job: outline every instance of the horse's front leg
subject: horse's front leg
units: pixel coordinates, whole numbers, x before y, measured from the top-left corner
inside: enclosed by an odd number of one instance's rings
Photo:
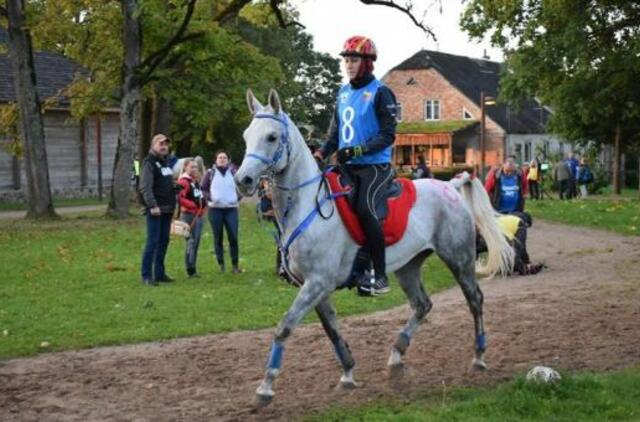
[[[340,379],[339,386],[346,389],[352,389],[358,386],[353,377],[353,370],[355,363],[351,352],[348,345],[339,333],[337,319],[335,310],[330,301],[329,297],[325,297],[316,307],[316,312],[327,335],[333,344],[336,355],[343,369],[343,373]]]
[[[269,404],[274,396],[272,385],[279,373],[282,362],[285,342],[295,328],[308,313],[323,299],[329,294],[329,286],[320,281],[312,281],[306,280],[305,283],[298,293],[292,305],[287,312],[276,330],[267,362],[266,372],[263,380],[256,391],[257,404],[261,406]]]

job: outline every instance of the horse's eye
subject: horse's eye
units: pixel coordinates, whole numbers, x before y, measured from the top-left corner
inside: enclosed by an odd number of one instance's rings
[[[277,138],[275,134],[269,134],[267,138],[267,141],[271,143],[275,142],[277,139]]]

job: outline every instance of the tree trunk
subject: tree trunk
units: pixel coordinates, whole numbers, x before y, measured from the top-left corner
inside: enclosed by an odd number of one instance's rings
[[[138,159],[142,161],[147,154],[149,150],[150,146],[150,141],[153,135],[153,98],[148,98],[143,101],[142,108],[141,135],[139,140],[138,149]]]
[[[619,122],[616,127],[615,139],[614,146],[613,171],[613,190],[615,195],[620,195],[621,191],[620,169],[621,161],[621,126]]]
[[[121,0],[123,19],[123,42],[124,48],[123,79],[120,108],[120,125],[118,142],[113,172],[113,177],[108,214],[120,218],[124,218],[128,216],[130,201],[131,178],[133,169],[133,161],[139,137],[141,92],[140,81],[137,74],[141,60],[141,52],[142,42],[138,0]]]
[[[13,70],[15,90],[20,113],[21,131],[24,148],[24,157],[27,185],[27,199],[28,205],[27,218],[50,218],[56,216],[53,205],[49,177],[43,121],[40,104],[36,88],[36,78],[33,58],[31,37],[24,21],[24,5],[22,0],[6,0],[6,9],[8,22],[9,54]]]
[[[156,93],[154,97],[153,120],[152,129],[153,135],[160,133],[169,136],[172,111],[171,104],[166,98],[162,97],[160,93]]]

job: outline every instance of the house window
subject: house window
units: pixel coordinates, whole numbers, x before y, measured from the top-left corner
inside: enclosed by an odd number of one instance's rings
[[[514,157],[516,162],[521,163],[522,161],[522,144],[519,143],[515,145]]]
[[[425,120],[429,121],[436,120],[440,120],[440,107],[439,100],[426,100],[425,103],[425,112],[424,114]]]
[[[525,148],[524,155],[524,161],[528,163],[532,160],[532,156],[531,151],[532,146],[531,142],[528,142],[524,144]]]
[[[473,117],[469,111],[467,109],[463,108],[462,111],[462,116],[463,120],[472,120],[473,118]]]
[[[397,104],[396,102],[396,120],[399,122],[403,121],[402,120],[402,105],[399,101]]]

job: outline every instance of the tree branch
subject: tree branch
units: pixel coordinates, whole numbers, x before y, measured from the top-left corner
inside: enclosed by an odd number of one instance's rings
[[[406,6],[402,6],[398,4],[392,0],[360,0],[360,2],[366,5],[375,5],[389,7],[400,11],[405,14],[411,19],[415,26],[421,29],[427,36],[431,37],[434,41],[438,39],[433,32],[429,27],[425,25],[423,21],[419,21],[414,15],[412,11],[413,2],[411,2]]]
[[[141,85],[144,85],[153,72],[162,62],[174,47],[179,44],[202,36],[204,33],[200,32],[184,35],[192,18],[197,0],[188,0],[187,5],[187,10],[180,26],[174,35],[163,47],[152,53],[140,64],[140,69],[148,68],[140,80]]]
[[[251,2],[251,0],[233,0],[226,8],[215,16],[214,15],[213,21],[223,25],[227,23],[232,19],[236,17],[242,8]]]
[[[270,5],[272,10],[276,17],[281,28],[285,29],[291,26],[298,26],[301,28],[305,28],[305,26],[299,22],[293,21],[286,22],[281,10],[278,7],[282,0],[270,0]]]

